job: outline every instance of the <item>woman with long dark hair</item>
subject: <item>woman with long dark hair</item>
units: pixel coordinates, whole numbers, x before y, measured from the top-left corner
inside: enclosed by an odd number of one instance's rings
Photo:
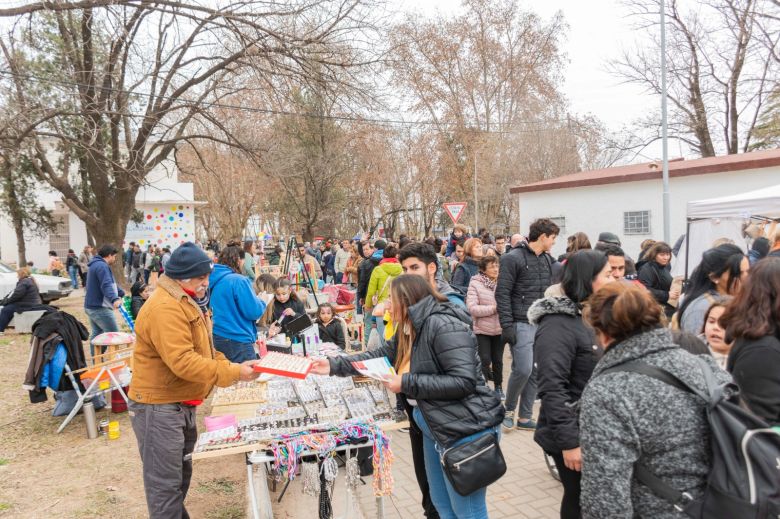
[[[270,301],[261,319],[260,324],[269,327],[268,338],[272,337],[281,332],[287,332],[286,324],[295,318],[305,314],[305,307],[296,292],[292,289],[291,282],[285,278],[280,278],[273,284],[273,297]]]
[[[560,511],[561,519],[576,519],[580,518],[580,476],[582,467],[578,415],[572,404],[578,401],[603,351],[597,347],[593,330],[582,319],[582,306],[591,294],[612,281],[611,268],[604,253],[591,250],[581,250],[569,256],[562,282],[563,297],[547,297],[536,301],[528,311],[529,322],[537,327],[534,345],[534,359],[537,370],[538,395],[541,400],[541,408],[534,439],[554,460],[564,488]]]
[[[643,259],[645,262],[640,269],[638,275],[638,279],[648,290],[656,301],[663,306],[666,316],[671,317],[675,309],[669,302],[680,297],[679,289],[672,289],[673,278],[670,272],[670,265],[672,254],[672,250],[670,246],[664,242],[656,242],[647,251]]]
[[[734,342],[728,358],[727,366],[741,390],[741,395],[749,408],[757,415],[773,425],[780,425],[780,337],[780,258],[767,257],[756,263],[740,291],[721,317],[719,322],[726,330],[726,339]]]
[[[733,295],[740,289],[741,283],[747,276],[750,267],[748,259],[738,246],[731,244],[724,244],[704,252],[701,262],[692,273],[689,284],[684,300],[677,313],[675,319],[679,324],[679,328],[690,333],[701,333],[703,326],[707,309],[720,297]]]
[[[710,470],[710,427],[706,414],[708,402],[666,383],[642,374],[619,370],[628,362],[639,362],[667,371],[692,388],[706,393],[707,386],[700,361],[705,361],[719,384],[731,380],[710,356],[690,354],[674,343],[662,309],[646,289],[623,283],[612,283],[600,289],[589,298],[584,314],[605,350],[580,399],[580,438],[582,449],[581,505],[584,518],[682,518],[686,515],[675,510],[672,504],[638,481],[635,466],[638,462],[672,488],[696,500],[702,497]]]
[[[486,486],[464,497],[457,493],[443,472],[440,452],[473,440],[487,434],[496,434],[504,414],[499,398],[487,386],[482,376],[476,354],[476,339],[470,327],[471,320],[465,310],[453,304],[433,289],[427,280],[421,276],[406,274],[398,277],[391,284],[391,313],[399,331],[388,344],[373,351],[348,356],[314,360],[313,373],[343,376],[357,375],[351,362],[386,356],[395,367],[396,373],[384,385],[394,393],[403,393],[413,407],[412,418],[423,434],[425,467],[432,500],[441,519],[483,519],[487,517]]]
[[[266,304],[264,300],[255,295],[251,282],[243,273],[244,252],[237,246],[227,246],[222,250],[209,278],[210,305],[213,313],[213,338],[215,348],[224,354],[226,358],[232,362],[239,363],[257,358],[254,346],[257,337],[256,322],[266,310]]]

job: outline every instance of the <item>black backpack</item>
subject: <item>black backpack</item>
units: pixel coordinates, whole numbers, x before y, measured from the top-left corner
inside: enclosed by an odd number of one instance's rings
[[[707,384],[706,393],[690,386],[666,370],[638,361],[632,361],[606,369],[600,374],[623,371],[639,373],[656,379],[702,398],[708,403],[706,410],[710,427],[711,467],[704,495],[698,500],[693,500],[689,494],[678,491],[653,474],[647,467],[637,462],[634,467],[636,478],[661,497],[673,504],[676,510],[696,519],[780,519],[780,428],[774,428],[739,405],[739,389],[735,383],[720,384],[715,378],[711,367],[704,359],[697,357]]]

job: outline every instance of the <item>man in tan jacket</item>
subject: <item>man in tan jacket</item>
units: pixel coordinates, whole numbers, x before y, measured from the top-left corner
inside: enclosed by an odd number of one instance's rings
[[[143,476],[149,516],[155,519],[189,518],[184,504],[192,473],[192,462],[183,459],[193,451],[197,439],[196,408],[208,395],[214,386],[226,387],[240,380],[255,380],[259,374],[253,371],[254,360],[238,364],[232,363],[213,347],[207,291],[212,264],[206,253],[188,241],[173,252],[153,294],[142,307],[136,321],[136,344],[133,359],[133,378],[129,389],[131,421],[143,463]]]

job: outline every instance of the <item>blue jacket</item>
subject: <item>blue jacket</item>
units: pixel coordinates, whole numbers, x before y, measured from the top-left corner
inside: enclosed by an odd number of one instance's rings
[[[88,264],[87,286],[84,303],[84,307],[89,309],[108,308],[112,308],[114,301],[124,296],[124,291],[118,287],[113,275],[110,265],[101,256],[95,256]]]
[[[244,275],[233,272],[229,267],[219,264],[215,264],[209,279],[210,287],[210,305],[213,312],[213,334],[220,337],[243,343],[254,343],[258,337],[255,323],[265,312],[266,304],[254,294],[251,282]]]

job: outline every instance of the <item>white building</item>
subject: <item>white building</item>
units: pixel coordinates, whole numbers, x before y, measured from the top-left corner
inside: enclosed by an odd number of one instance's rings
[[[649,238],[663,240],[663,194],[661,162],[654,163],[647,163],[581,172],[512,188],[511,192],[518,195],[520,226],[525,235],[532,221],[544,217],[553,219],[561,228],[561,234],[552,253],[556,256],[565,252],[566,237],[578,231],[586,233],[594,245],[600,232],[608,231],[618,235],[627,254],[636,258],[642,241]],[[765,151],[691,160],[677,159],[669,162],[670,184],[671,242],[686,232],[686,202],[735,194],[780,184],[780,149]]]
[[[154,169],[147,177],[148,184],[140,188],[136,196],[136,208],[143,212],[143,221],[140,225],[131,221],[128,225],[125,241],[122,245],[134,241],[144,248],[149,244],[174,247],[185,241],[195,240],[195,206],[201,203],[194,201],[193,183],[178,182],[178,171],[170,161]],[[48,264],[48,250],[56,250],[62,259],[70,248],[79,253],[87,243],[87,232],[85,224],[65,206],[58,193],[42,185],[38,190],[40,199],[46,208],[51,210],[61,222],[54,232],[42,238],[29,238],[26,243],[27,259],[39,268],[45,269]],[[0,256],[3,262],[16,264],[18,260],[16,236],[10,220],[4,216],[0,216]]]

